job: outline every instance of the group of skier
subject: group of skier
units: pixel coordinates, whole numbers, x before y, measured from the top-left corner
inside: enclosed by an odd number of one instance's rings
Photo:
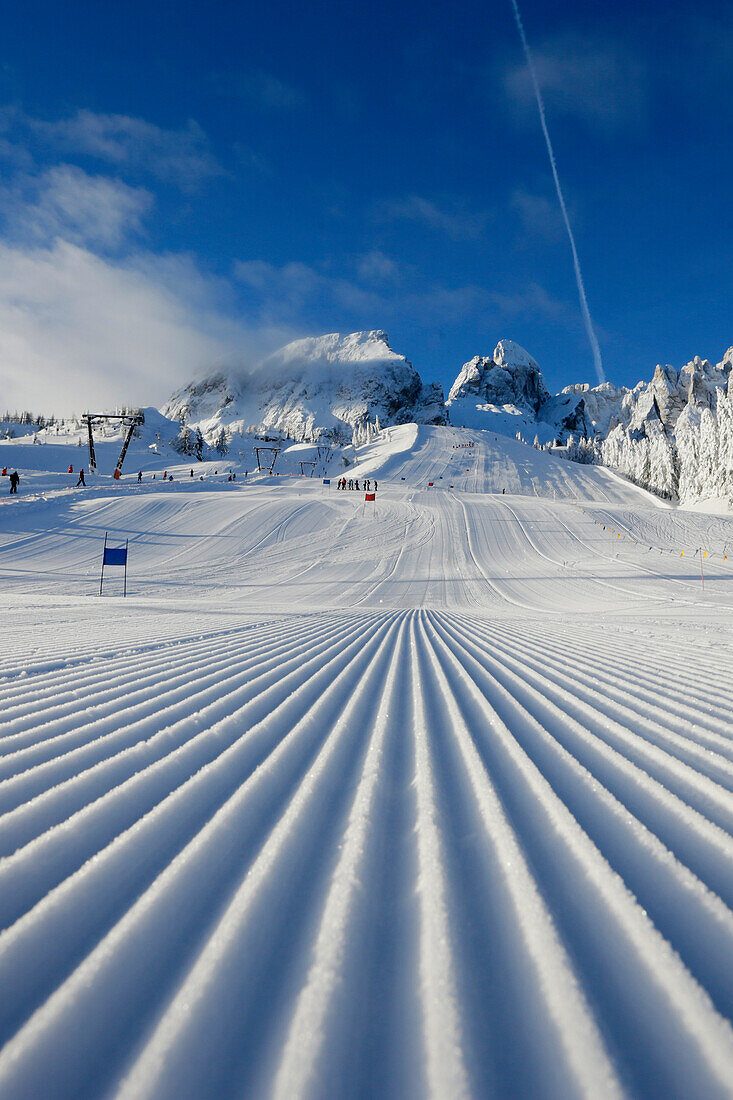
[[[17,470],[13,471],[8,475],[7,467],[2,470],[3,475],[9,476],[10,489],[9,491],[10,495],[18,495],[18,488],[20,481],[20,476]],[[82,467],[78,472],[78,479],[75,487],[86,487],[85,472]],[[73,469],[70,465],[68,473],[73,473]]]
[[[341,490],[350,490],[372,492],[376,492],[378,488],[378,481],[371,479],[362,479],[361,486],[358,479],[341,477],[337,483],[337,488]],[[17,494],[20,477],[16,470],[9,475],[10,485],[10,494]],[[83,468],[79,470],[77,487],[86,487],[85,472]],[[164,471],[163,480],[173,481],[173,476]],[[137,476],[138,483],[142,482],[144,473],[140,470]],[[227,480],[231,482],[236,479],[236,473],[230,473]],[[189,477],[194,478],[194,473],[191,469]],[[151,479],[157,479],[154,472]],[[3,469],[3,474],[7,474],[7,469]],[[68,472],[73,472],[71,465]],[[199,479],[203,481],[203,476]]]
[[[347,479],[344,476],[337,481],[337,489],[344,490],[366,491],[367,492],[377,491],[378,487],[378,483],[375,479],[372,485],[372,479],[362,479],[362,484],[361,488],[358,479]]]

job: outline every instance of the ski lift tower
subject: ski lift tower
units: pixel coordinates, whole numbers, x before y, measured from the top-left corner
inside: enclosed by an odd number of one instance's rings
[[[90,473],[96,473],[97,469],[93,430],[94,423],[100,421],[119,421],[123,427],[128,428],[113,476],[116,480],[120,478],[122,466],[135,429],[144,423],[144,415],[141,409],[118,414],[97,414],[87,413],[83,415],[82,420],[86,424],[88,432],[89,456],[89,465]]]
[[[263,473],[273,474],[277,457],[280,451],[278,447],[257,446],[254,448],[256,456],[258,472]]]
[[[316,465],[316,462],[312,460],[300,460],[301,476],[307,476],[312,477],[314,473]],[[310,473],[306,475],[305,467],[310,467]]]
[[[329,445],[317,445],[317,462],[321,464],[325,474],[328,464],[330,463],[332,456],[332,447]]]

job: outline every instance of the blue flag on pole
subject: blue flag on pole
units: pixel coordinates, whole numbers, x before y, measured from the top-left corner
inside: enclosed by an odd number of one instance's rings
[[[126,566],[127,562],[127,547],[117,548],[105,547],[103,564],[114,566]]]
[[[330,486],[330,479],[324,478],[323,481],[323,485],[328,486]]]
[[[126,540],[124,547],[111,547],[107,545],[108,533],[105,531],[105,537],[102,562],[100,576],[100,582],[99,595],[102,596],[104,573],[105,566],[119,566],[124,568],[124,576],[123,595],[126,596],[127,567],[128,549],[128,540]]]

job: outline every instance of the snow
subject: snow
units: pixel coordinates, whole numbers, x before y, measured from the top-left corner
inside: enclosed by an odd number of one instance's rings
[[[523,347],[511,340],[500,340],[491,357],[475,356],[460,369],[446,400],[439,384],[425,385],[410,361],[390,348],[386,332],[376,330],[346,334],[336,333],[294,341],[247,370],[218,371],[194,381],[172,396],[163,411],[170,420],[200,430],[212,446],[224,435],[245,436],[255,434],[306,442],[357,443],[381,426],[395,426],[411,422],[434,425],[443,424],[537,440],[541,444],[575,441],[588,460],[604,464],[664,498],[686,502],[733,496],[733,348],[716,365],[698,356],[680,369],[658,365],[650,382],[630,389],[607,382],[591,388],[587,382],[566,386],[560,394],[550,395],[537,362]]]
[[[251,476],[251,452],[201,464],[149,453],[150,434],[133,443],[123,481],[111,482],[120,438],[100,443],[100,474],[87,491],[70,488],[67,457],[87,459],[73,441],[0,441],[0,459],[21,469],[21,496],[0,496],[0,571],[4,615],[0,679],[0,1097],[177,1097],[726,1096],[733,1078],[733,696],[733,515],[669,506],[605,468],[571,463],[492,431],[413,424],[388,426],[367,444],[320,456],[333,481],[294,476],[316,447],[286,444],[281,476]],[[96,596],[104,532],[130,544],[128,598],[121,599],[119,571],[107,570],[104,597]],[[376,503],[335,487],[339,473],[379,480]]]

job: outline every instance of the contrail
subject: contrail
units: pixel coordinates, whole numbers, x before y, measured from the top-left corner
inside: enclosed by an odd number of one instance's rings
[[[557,194],[570,244],[583,319],[593,356],[597,376],[601,383],[605,381],[601,354],[589,310],[576,246],[558,174],[554,152],[546,121],[544,103],[533,59],[522,22],[517,0],[511,0],[518,29],[533,85],[539,112],[542,129],[548,153]]]

